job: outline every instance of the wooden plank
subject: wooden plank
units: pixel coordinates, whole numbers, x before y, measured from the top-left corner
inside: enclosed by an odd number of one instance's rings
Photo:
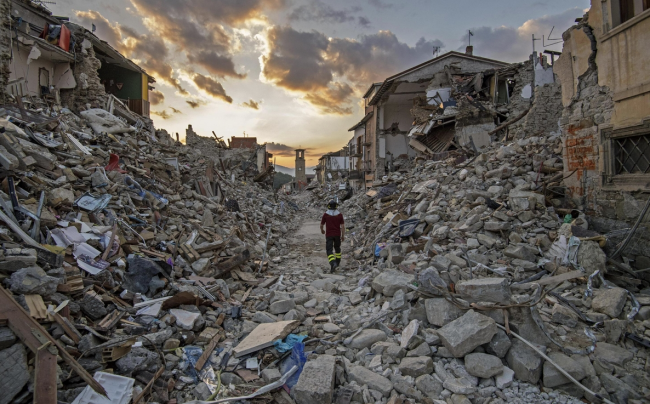
[[[37,350],[36,355],[36,361],[34,387],[35,385],[33,403],[36,404],[57,404],[57,383],[56,372],[57,357],[50,352],[47,348]]]
[[[261,288],[267,288],[276,282],[279,277],[278,276],[274,276],[265,280],[258,285]]]
[[[300,324],[300,321],[295,320],[293,321],[285,321],[273,323],[266,323],[258,325],[250,334],[233,349],[235,357],[239,357],[272,346],[274,341],[278,339],[283,339]]]
[[[38,320],[42,320],[46,319],[48,314],[47,309],[41,296],[39,295],[25,295],[25,300],[27,305],[29,309],[30,316]]]
[[[133,404],[138,404],[138,403],[149,391],[153,385],[154,382],[161,376],[165,369],[165,366],[161,366],[159,369],[149,382],[140,393],[133,400]]]
[[[25,344],[31,351],[36,353],[43,344],[34,334],[37,334],[48,340],[58,349],[58,353],[63,359],[93,390],[106,397],[106,391],[56,340],[12,298],[11,294],[0,285],[0,310],[8,321],[11,329]],[[56,372],[52,372],[51,376],[56,378]]]
[[[197,371],[201,371],[203,367],[216,347],[222,335],[218,334],[215,335],[207,346],[202,354],[195,364],[195,368]]]
[[[79,333],[68,324],[68,322],[57,313],[51,310],[50,309],[49,313],[52,318],[61,326],[67,336],[73,340],[77,345],[80,341],[80,337]]]

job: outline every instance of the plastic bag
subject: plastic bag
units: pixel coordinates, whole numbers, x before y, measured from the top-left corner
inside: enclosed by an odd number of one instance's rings
[[[302,343],[307,337],[306,335],[301,335],[291,334],[286,337],[285,342],[281,340],[276,340],[274,343],[274,348],[280,353],[284,353],[290,350],[298,343]]]
[[[380,256],[380,252],[387,247],[387,244],[385,243],[377,243],[375,247],[375,256],[378,257]]]
[[[294,345],[292,349],[291,354],[288,358],[281,363],[280,368],[281,374],[287,373],[293,366],[297,366],[298,370],[287,380],[285,386],[291,389],[297,384],[300,375],[307,360],[307,358],[304,352],[304,344],[301,342],[299,342]]]

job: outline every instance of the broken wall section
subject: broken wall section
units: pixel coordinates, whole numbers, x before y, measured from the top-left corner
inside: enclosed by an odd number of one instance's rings
[[[0,0],[0,103],[5,104],[9,103],[10,98],[6,91],[6,89],[10,74],[10,70],[9,66],[11,55],[11,50],[10,46],[11,42],[10,18],[11,8],[11,0]]]
[[[61,90],[61,96],[62,104],[75,111],[87,109],[88,105],[92,108],[101,108],[105,105],[107,98],[104,86],[101,82],[98,72],[101,66],[101,61],[95,56],[95,52],[90,39],[91,34],[79,31],[74,33],[74,52],[77,58],[74,68],[74,76],[77,84],[76,88],[69,90]]]

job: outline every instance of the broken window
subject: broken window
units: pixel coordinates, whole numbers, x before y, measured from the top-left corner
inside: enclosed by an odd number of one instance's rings
[[[41,96],[43,95],[50,94],[50,73],[48,69],[44,68],[40,68],[39,71],[39,84],[41,92]]]
[[[650,0],[611,0],[611,7],[613,28],[620,25],[647,10],[650,9]]]
[[[646,174],[650,173],[650,134],[613,139],[614,158],[614,174]]]

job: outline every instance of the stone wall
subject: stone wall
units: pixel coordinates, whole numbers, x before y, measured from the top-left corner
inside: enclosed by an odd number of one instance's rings
[[[10,41],[11,35],[10,26],[11,0],[0,0],[0,104],[9,103],[9,99],[6,93],[6,86],[8,82],[10,71],[9,65],[11,56]]]
[[[73,71],[75,79],[77,83],[77,88],[70,90],[62,90],[61,95],[62,105],[74,110],[86,109],[89,103],[91,108],[103,108],[106,102],[107,96],[104,86],[101,82],[98,72],[101,66],[101,61],[95,55],[94,49],[89,38],[90,34],[82,31],[78,31],[74,34],[75,46],[74,50],[77,58]]]
[[[514,77],[515,85],[508,106],[509,116],[514,117],[518,116],[531,106],[533,101],[532,86],[534,74],[532,62],[529,60],[521,64]],[[519,136],[523,131],[524,121],[521,120],[509,126],[508,130],[511,135],[515,133],[515,137]],[[525,92],[530,91],[530,96],[524,97]]]
[[[561,86],[559,82],[541,85],[535,88],[532,107],[530,111],[523,120],[519,130],[521,137],[530,136],[537,136],[541,134],[547,134],[560,131],[559,122],[563,111],[561,91]]]
[[[577,80],[577,85],[570,102],[566,103],[560,121],[563,144],[564,174],[572,176],[565,179],[566,194],[575,207],[587,213],[592,228],[597,231],[603,233],[630,227],[637,219],[649,195],[639,192],[622,192],[618,190],[602,189],[603,180],[602,175],[605,171],[603,148],[601,137],[601,128],[610,126],[615,109],[612,90],[608,87],[599,85],[599,70],[596,60],[597,48],[594,40],[588,68]],[[643,248],[647,249],[650,242],[650,214],[646,216],[636,238],[645,242],[634,241],[625,252],[632,255],[639,254]],[[586,17],[581,23],[568,30],[564,35],[565,39],[575,30],[591,33],[591,27]],[[571,76],[567,76],[563,85],[574,87],[574,83]],[[622,241],[616,238],[614,242]]]

